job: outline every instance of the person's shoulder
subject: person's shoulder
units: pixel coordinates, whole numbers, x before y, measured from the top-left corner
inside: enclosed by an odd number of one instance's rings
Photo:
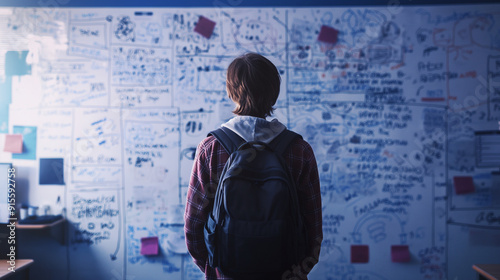
[[[202,140],[199,144],[199,146],[206,147],[213,146],[214,142],[215,144],[216,138],[212,135],[210,135],[208,136]]]
[[[201,151],[209,151],[213,149],[214,145],[217,141],[215,137],[211,135],[209,135],[201,141],[198,145],[198,150]]]
[[[305,155],[308,155],[313,154],[313,150],[310,144],[305,140],[304,140],[302,136],[301,137],[297,137],[292,141],[291,145],[294,152],[299,152]]]
[[[297,137],[292,143],[292,145],[300,147],[304,149],[310,149],[311,147],[309,143],[301,137]]]

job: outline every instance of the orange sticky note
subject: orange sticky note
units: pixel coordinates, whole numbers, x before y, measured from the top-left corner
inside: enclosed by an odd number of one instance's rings
[[[22,153],[23,151],[23,138],[21,134],[7,134],[5,137],[4,151],[6,152],[15,153]]]

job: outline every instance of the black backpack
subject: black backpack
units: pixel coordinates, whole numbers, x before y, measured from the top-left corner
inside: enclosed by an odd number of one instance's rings
[[[291,142],[300,135],[286,129],[268,144],[256,141],[247,142],[225,126],[209,133],[215,137],[230,155],[220,177],[212,211],[204,228],[204,236],[208,254],[209,265],[236,279],[280,279],[284,272],[305,258],[306,242],[306,232],[300,212],[295,184],[283,159],[283,154]]]

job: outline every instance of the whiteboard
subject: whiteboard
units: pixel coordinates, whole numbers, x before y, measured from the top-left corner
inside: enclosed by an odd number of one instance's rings
[[[313,147],[318,164],[321,186],[324,238],[319,262],[310,275],[309,279],[461,279],[462,275],[473,277],[471,265],[480,261],[500,262],[500,250],[491,250],[478,243],[478,236],[498,237],[500,216],[498,184],[490,169],[475,167],[474,130],[497,130],[500,112],[500,5],[402,6],[373,7],[257,8],[10,8],[11,15],[0,15],[0,40],[10,40],[11,44],[2,46],[1,52],[27,50],[32,74],[7,77],[12,79],[12,99],[9,116],[9,130],[15,125],[37,126],[37,158],[64,157],[66,186],[38,186],[38,160],[13,160],[3,152],[0,159],[28,170],[30,204],[50,204],[55,209],[57,198],[62,197],[69,223],[68,254],[71,279],[205,279],[186,251],[183,233],[183,211],[196,145],[212,130],[231,118],[233,106],[225,91],[226,68],[235,57],[246,52],[257,52],[269,58],[278,67],[282,82],[274,116],[305,138]],[[457,196],[453,184],[453,176],[472,176],[476,185],[476,193]],[[159,255],[141,256],[141,238],[152,236],[159,238]],[[212,34],[208,39],[193,30],[201,15],[217,23]],[[408,245],[411,257],[408,263],[391,262],[392,245]],[[351,245],[369,245],[369,262],[351,263]],[[323,25],[340,31],[334,45],[317,41]],[[457,258],[458,252],[473,252],[468,258]]]

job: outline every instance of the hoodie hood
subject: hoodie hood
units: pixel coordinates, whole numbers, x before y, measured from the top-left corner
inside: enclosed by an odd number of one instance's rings
[[[286,126],[284,125],[276,119],[269,121],[261,118],[250,116],[236,116],[223,125],[221,125],[230,129],[241,137],[246,141],[259,141],[263,142],[267,144],[271,142],[276,136],[286,129]]]

